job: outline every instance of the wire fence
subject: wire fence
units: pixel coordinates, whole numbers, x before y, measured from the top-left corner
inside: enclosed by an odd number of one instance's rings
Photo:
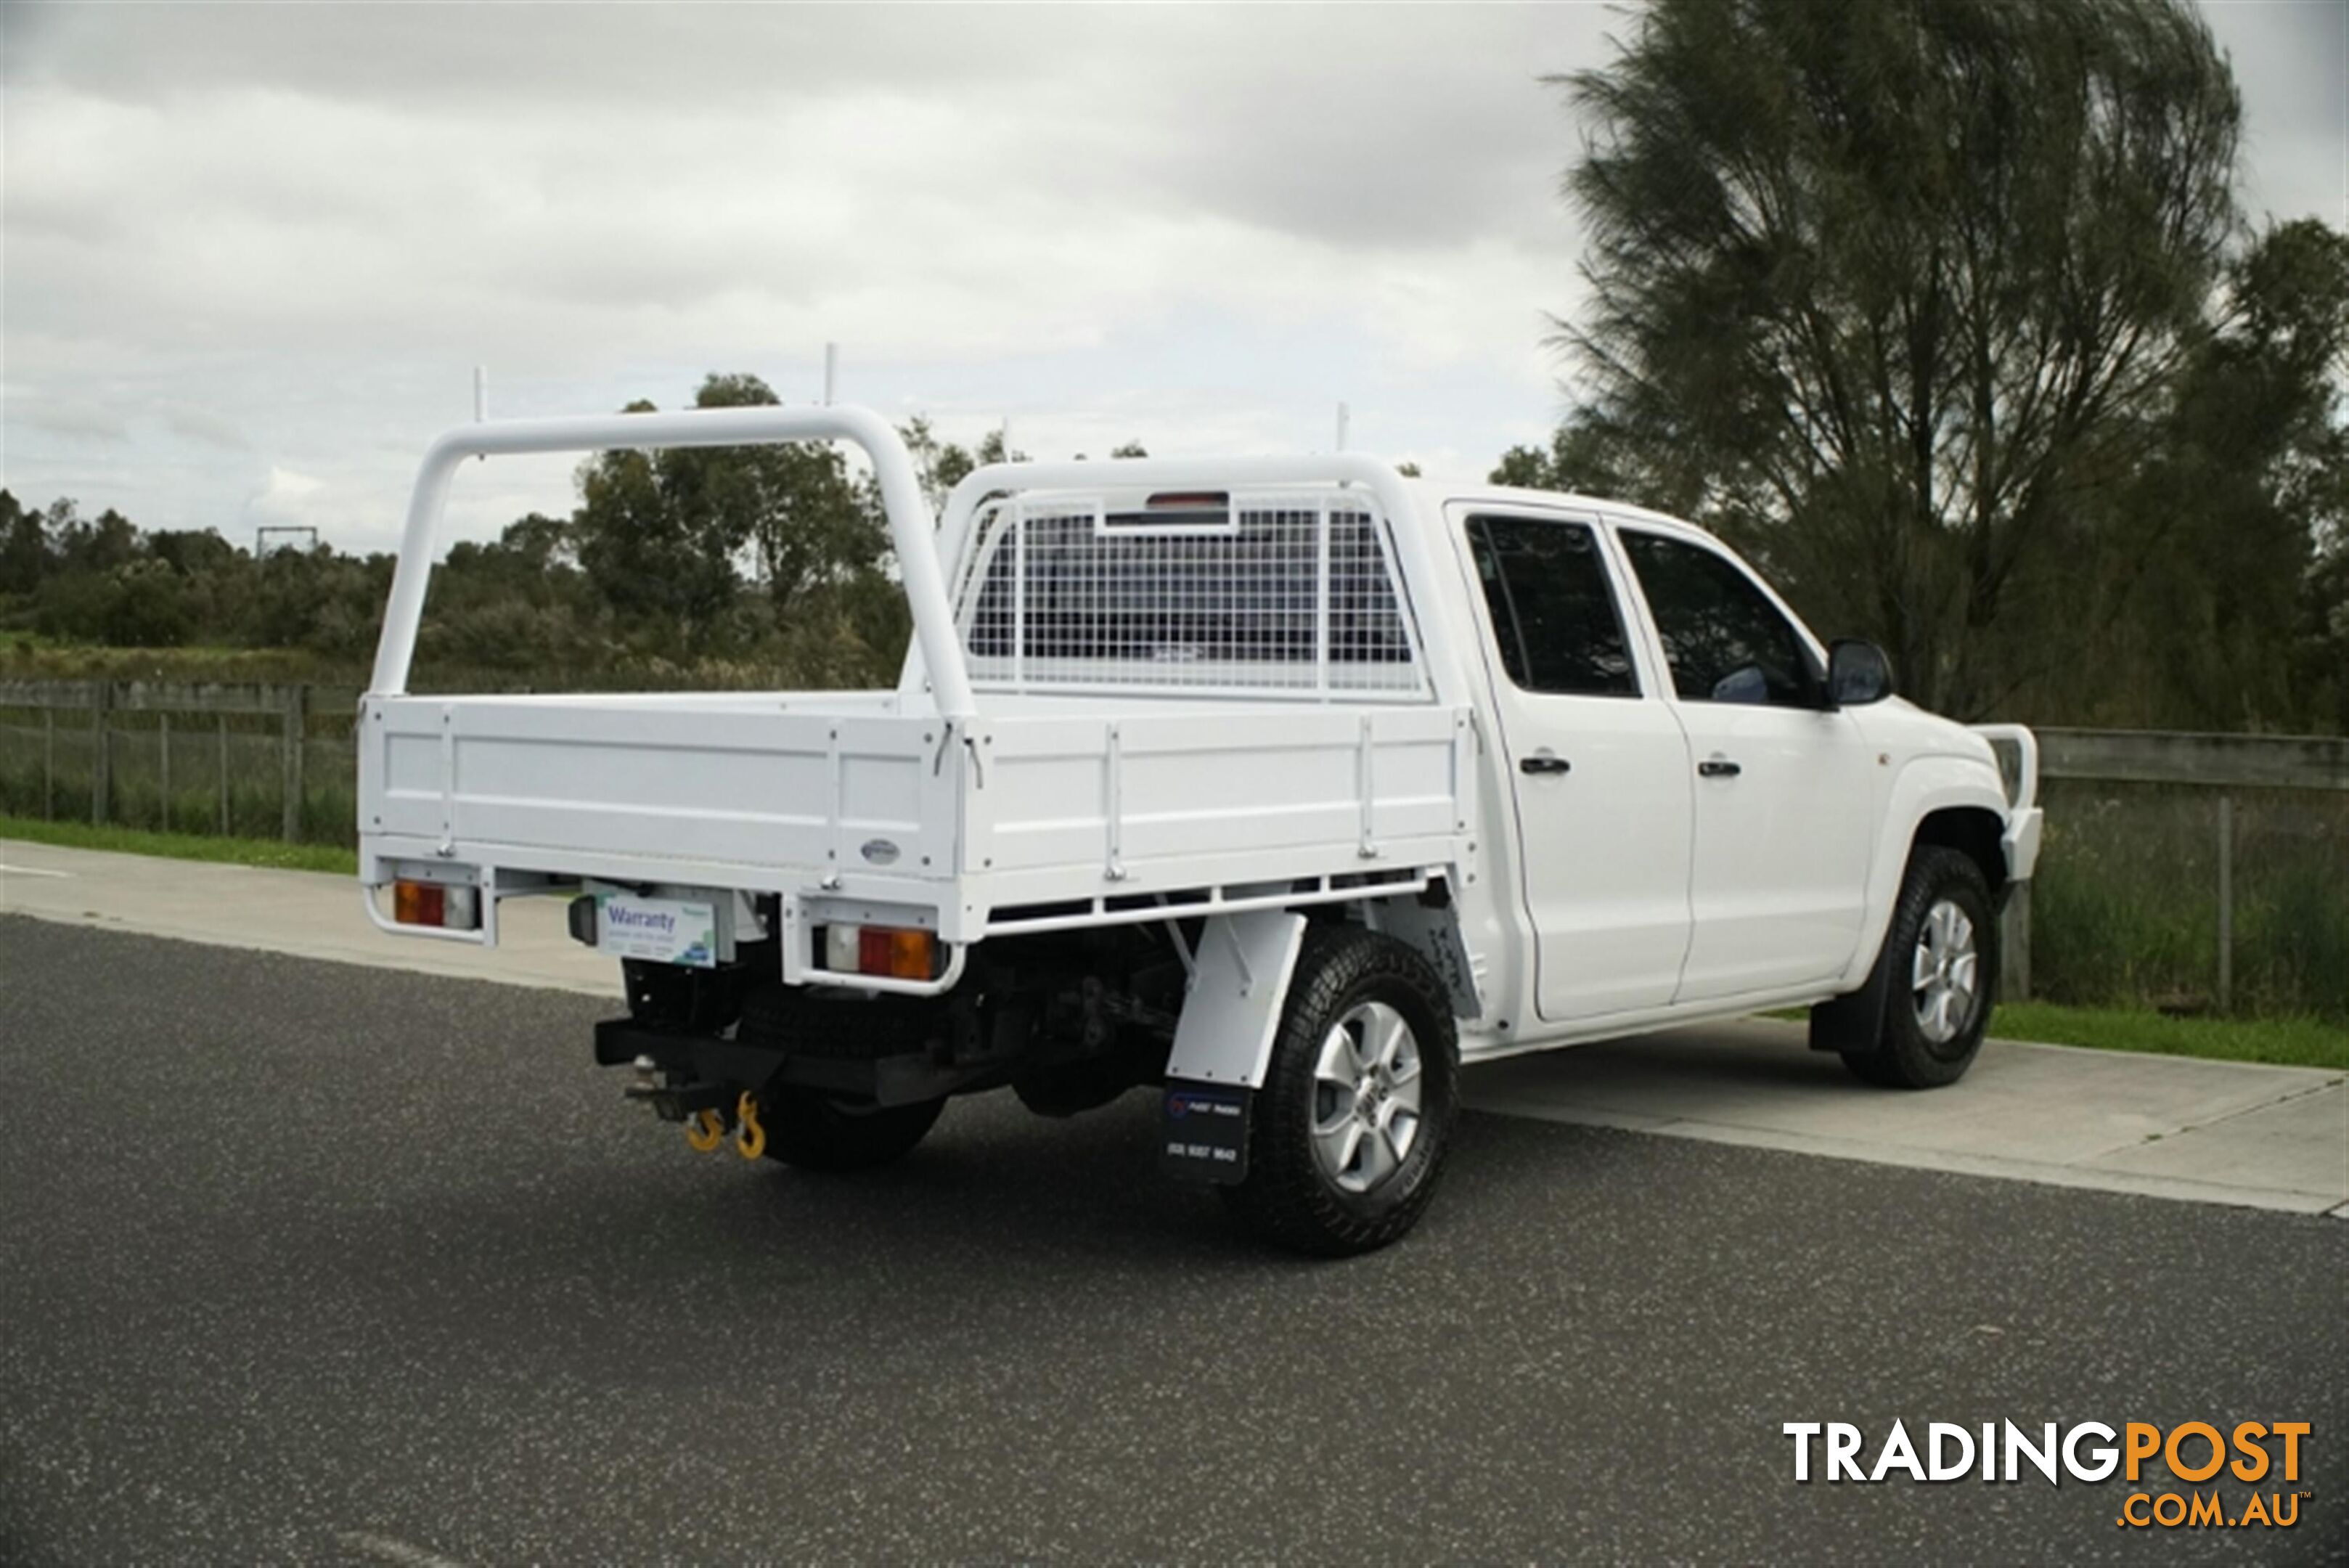
[[[0,682],[0,815],[198,834],[279,838],[288,842],[349,844],[356,840],[356,754],[352,735],[357,690],[288,685],[187,685],[140,682]]]
[[[2091,1004],[2130,1003],[2191,1012],[2315,1014],[2349,1021],[2349,740],[2048,729],[2041,732],[2046,832],[2036,878],[2007,917],[2007,994]],[[356,842],[356,689],[294,685],[188,685],[137,682],[0,681],[0,815],[349,846]]]
[[[2037,875],[2009,932],[2011,992],[2078,1002],[2131,1002],[2180,1012],[2311,1013],[2349,1021],[2349,739],[2049,729],[2040,731],[2046,831]]]

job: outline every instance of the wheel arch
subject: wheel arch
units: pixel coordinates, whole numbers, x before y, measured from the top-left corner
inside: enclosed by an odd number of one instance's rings
[[[1958,756],[1930,755],[1911,760],[1894,778],[1880,826],[1877,851],[1872,860],[1861,939],[1837,989],[1847,993],[1868,981],[1886,935],[1911,854],[1920,843],[1954,847],[1979,864],[1995,898],[2008,882],[2002,841],[2007,815],[2003,784],[1989,763]]]
[[[1437,977],[1454,1019],[1473,1019],[1482,1014],[1481,981],[1446,883],[1437,878],[1423,892],[1372,898],[1299,910],[1262,910],[1209,916],[1202,929],[1167,1066],[1167,1076],[1212,1085],[1261,1087],[1299,956],[1309,927],[1335,923],[1366,928],[1416,953]]]
[[[1911,840],[1910,851],[1923,845],[1937,845],[1962,852],[1978,866],[1995,900],[2002,894],[2009,877],[2002,843],[2005,823],[2001,814],[1981,805],[1950,805],[1932,810],[1920,819]]]

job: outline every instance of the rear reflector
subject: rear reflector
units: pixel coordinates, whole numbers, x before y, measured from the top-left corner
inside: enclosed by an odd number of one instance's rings
[[[928,930],[834,923],[823,928],[823,968],[833,973],[856,973],[901,979],[929,980],[936,975],[936,940]]]
[[[394,916],[396,923],[460,929],[473,929],[479,927],[479,903],[477,890],[471,887],[400,880],[394,883]]]

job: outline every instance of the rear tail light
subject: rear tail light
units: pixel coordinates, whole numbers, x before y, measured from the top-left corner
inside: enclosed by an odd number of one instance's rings
[[[928,930],[834,923],[823,929],[823,968],[836,973],[854,973],[899,979],[929,980],[936,976],[936,939]]]
[[[458,929],[473,929],[479,928],[479,900],[476,888],[415,881],[402,879],[394,883],[394,916],[396,923]]]

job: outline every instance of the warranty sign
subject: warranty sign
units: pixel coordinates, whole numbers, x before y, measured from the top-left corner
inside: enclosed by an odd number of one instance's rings
[[[715,967],[718,954],[717,917],[715,901],[647,898],[616,890],[596,891],[596,950],[618,957],[698,967]]]

